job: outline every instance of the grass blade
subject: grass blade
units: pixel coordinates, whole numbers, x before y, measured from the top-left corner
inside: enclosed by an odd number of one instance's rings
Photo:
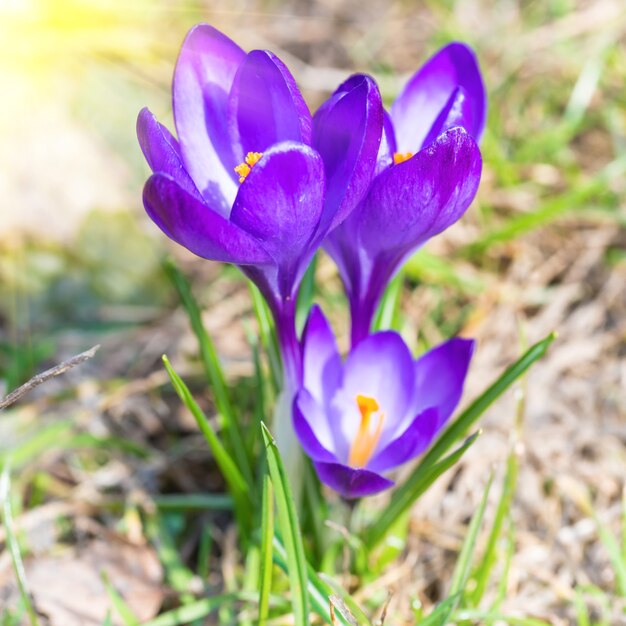
[[[22,603],[26,610],[30,620],[31,626],[39,626],[37,614],[33,606],[28,589],[24,567],[17,539],[14,533],[10,491],[10,475],[9,464],[5,463],[0,480],[0,504],[2,508],[3,523],[6,537],[6,546],[9,552],[16,577]]]
[[[265,424],[261,424],[263,437],[266,449],[269,472],[276,496],[278,522],[285,544],[287,568],[292,594],[292,604],[294,615],[294,622],[296,626],[309,626],[309,602],[307,588],[308,579],[307,572],[307,566],[300,528],[298,522],[295,504],[283,463],[275,441]]]
[[[269,474],[265,474],[263,484],[262,514],[261,533],[261,552],[260,575],[259,598],[258,626],[266,626],[269,611],[269,600],[271,591],[272,577],[273,555],[272,544],[274,533],[274,498],[273,489]]]
[[[454,452],[436,464],[426,469],[418,474],[414,473],[404,484],[395,491],[389,504],[378,518],[366,532],[364,540],[365,546],[370,550],[376,546],[386,535],[388,531],[402,514],[432,485],[437,478],[455,464],[476,440],[480,433],[476,433],[469,438]]]
[[[110,580],[107,573],[103,571],[101,577],[107,593],[112,604],[126,626],[140,626],[140,622],[124,599],[113,585]]]
[[[493,476],[490,476],[478,509],[472,518],[455,567],[448,598],[423,622],[433,626],[444,626],[449,623],[451,617],[462,598],[469,576],[474,552],[479,531],[482,524]]]
[[[171,259],[165,262],[165,272],[177,291],[189,318],[194,333],[198,339],[202,361],[213,392],[216,406],[221,417],[221,426],[230,451],[236,461],[241,473],[252,488],[253,482],[251,466],[237,418],[230,399],[222,368],[214,344],[205,329],[202,321],[200,308],[193,295],[188,281]]]
[[[517,481],[518,469],[518,459],[514,451],[509,455],[503,488],[485,550],[484,554],[479,565],[474,574],[476,585],[471,597],[471,606],[478,606],[484,594],[490,574],[496,561],[496,546],[501,535],[504,522],[509,512]]]
[[[373,326],[374,331],[393,329],[398,329],[398,311],[402,292],[404,284],[404,270],[401,270],[392,280],[388,285],[382,297],[375,316]]]
[[[610,163],[591,179],[573,186],[569,192],[562,194],[547,201],[537,210],[519,215],[510,219],[499,229],[487,234],[465,248],[460,252],[471,255],[483,253],[494,245],[516,239],[524,234],[553,221],[574,208],[579,207],[587,207],[592,197],[605,191],[612,180],[623,177],[626,170],[626,158],[618,158]]]
[[[315,255],[305,273],[301,282],[298,292],[296,310],[296,326],[299,335],[302,331],[312,305],[315,291],[315,273],[317,265],[317,255]]]
[[[212,428],[208,420],[194,399],[184,382],[175,372],[166,356],[162,356],[164,364],[173,386],[181,400],[193,415],[212,452],[216,462],[227,484],[232,497],[239,528],[244,538],[248,538],[252,517],[250,506],[249,487],[234,461]]]
[[[268,306],[260,292],[256,286],[250,282],[248,283],[259,328],[260,339],[269,361],[271,379],[274,391],[276,392],[280,389],[282,382],[282,367],[278,344],[274,328],[273,319]]]
[[[315,572],[308,564],[307,566],[307,578],[308,576],[307,590],[308,596],[313,610],[322,620],[324,624],[331,624],[330,603],[330,597],[334,592]],[[274,553],[274,560],[283,571],[288,571],[286,550],[280,539],[275,536],[273,541]],[[340,613],[336,613],[337,621],[342,626],[351,626],[349,622]]]
[[[544,339],[536,343],[523,354],[514,364],[507,368],[503,374],[464,411],[449,426],[426,454],[415,471],[422,471],[434,463],[459,439],[464,436],[469,429],[491,404],[503,394],[517,379],[525,373],[532,364],[545,355],[549,347],[556,337],[556,333],[552,333]]]
[[[232,593],[206,598],[166,612],[151,620],[144,622],[143,626],[185,626],[193,622],[204,618],[211,613],[223,606],[232,603],[238,599],[237,594]]]

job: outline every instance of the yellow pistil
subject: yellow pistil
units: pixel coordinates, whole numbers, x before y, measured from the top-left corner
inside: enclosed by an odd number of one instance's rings
[[[364,467],[370,459],[381,436],[384,416],[381,412],[377,414],[377,422],[373,430],[371,429],[372,415],[379,411],[379,406],[375,399],[367,396],[357,395],[356,399],[357,405],[361,414],[361,421],[358,432],[351,447],[350,451],[348,464],[353,467]]]
[[[393,154],[393,158],[394,164],[399,164],[408,160],[414,156],[414,154],[410,152],[400,153],[401,152],[397,152]]]
[[[260,160],[264,153],[254,152],[248,152],[244,161],[233,169],[239,176],[239,182],[242,184],[250,172],[252,167]]]

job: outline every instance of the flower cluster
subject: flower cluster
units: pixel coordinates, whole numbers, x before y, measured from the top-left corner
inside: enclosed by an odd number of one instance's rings
[[[367,75],[352,75],[312,116],[288,68],[272,53],[261,49],[247,53],[212,26],[201,24],[192,29],[184,42],[173,77],[173,109],[177,140],[146,108],[139,113],[137,130],[141,148],[153,172],[144,189],[144,205],[150,217],[167,236],[201,257],[236,264],[259,288],[274,315],[284,366],[288,425],[315,466],[321,481],[350,498],[373,494],[393,484],[384,474],[424,451],[458,403],[474,345],[470,340],[453,339],[415,360],[397,332],[371,333],[372,321],[385,287],[410,253],[461,218],[477,192],[482,166],[478,144],[485,122],[487,96],[474,54],[465,44],[453,43],[442,49],[415,74],[387,113],[375,81]],[[353,346],[344,363],[337,350],[332,332],[319,307],[312,308],[302,339],[296,334],[295,305],[300,281],[315,253],[323,245],[338,266],[350,304]]]

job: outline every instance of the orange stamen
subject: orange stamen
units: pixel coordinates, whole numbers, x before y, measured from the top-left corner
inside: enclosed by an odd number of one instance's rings
[[[384,419],[384,414],[380,413],[377,414],[377,422],[375,428],[371,430],[372,415],[379,411],[379,405],[375,399],[367,396],[357,395],[356,399],[357,405],[361,414],[361,421],[358,432],[351,447],[350,451],[348,464],[353,467],[364,467],[370,459],[381,436]]]
[[[263,157],[263,153],[255,152],[248,152],[244,161],[233,169],[239,176],[239,182],[242,184],[250,172],[252,167]]]
[[[399,164],[408,160],[414,156],[414,154],[410,152],[403,153],[397,152],[393,154],[393,158],[394,164]]]

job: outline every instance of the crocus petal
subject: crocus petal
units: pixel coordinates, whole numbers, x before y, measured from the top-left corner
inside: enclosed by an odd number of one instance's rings
[[[343,222],[364,195],[374,174],[381,139],[383,123],[383,110],[381,96],[375,81],[370,77],[362,75],[355,75],[343,83],[315,114],[313,122],[313,145],[320,153],[324,161],[327,183],[327,195],[325,215],[322,221],[324,227],[328,223],[331,228]]]
[[[353,394],[355,398],[357,394],[373,397],[389,414],[387,419],[393,420],[395,415],[403,416],[413,395],[414,381],[413,360],[410,352],[399,334],[393,331],[383,331],[371,335],[350,352],[345,362],[343,388],[349,394]]]
[[[238,144],[236,157],[241,163],[248,152],[262,152],[278,142],[293,141],[309,144],[311,137],[311,115],[293,77],[285,65],[271,52],[263,50],[254,50],[247,55],[238,70],[234,80],[229,100],[229,121],[233,143]]]
[[[433,56],[410,80],[391,108],[391,115],[395,129],[399,152],[415,152],[422,146],[434,122],[456,88],[460,86],[464,89],[471,104],[471,125],[467,130],[478,142],[484,129],[486,113],[486,91],[475,54],[466,44],[456,42],[448,45]]]
[[[171,177],[165,174],[158,173],[151,176],[145,185],[143,197],[146,210],[151,218],[167,236],[197,255],[208,259],[239,264],[262,263],[271,263],[271,258],[259,243],[251,236],[205,205],[186,191]]]
[[[343,452],[349,450],[359,430],[361,419],[359,411],[347,411],[351,403],[356,408],[356,400],[358,395],[370,397],[376,401],[384,417],[382,435],[389,431],[396,432],[396,425],[406,414],[414,395],[414,383],[413,360],[410,352],[398,332],[387,331],[370,335],[356,346],[349,354],[345,362],[342,390],[345,406],[341,423],[341,429],[346,446],[336,446]]]
[[[384,116],[382,137],[377,157],[377,162],[375,174],[377,175],[382,171],[390,166],[394,163],[393,156],[397,151],[397,145],[395,137],[395,132],[391,118],[388,112],[385,109],[383,112]]]
[[[361,243],[371,256],[384,253],[388,280],[404,257],[430,238],[446,229],[461,217],[472,201],[478,188],[482,164],[480,152],[476,143],[464,129],[457,127],[441,135],[429,146],[408,160],[386,170],[375,179],[360,212],[359,235]]]
[[[291,297],[296,283],[301,277],[315,250],[310,245],[312,237],[317,228],[323,208],[325,188],[323,165],[320,155],[307,145],[285,142],[275,146],[266,152],[261,160],[255,165],[241,186],[231,213],[231,221],[259,241],[274,260],[279,269],[278,288],[281,297]]]
[[[322,406],[326,397],[331,397],[340,384],[343,366],[337,347],[334,334],[319,305],[314,305],[311,310],[303,334],[303,370],[304,376],[303,385]]]
[[[137,121],[137,134],[142,151],[152,171],[166,174],[173,178],[185,191],[200,199],[200,195],[192,180],[188,174],[183,163],[178,142],[171,134],[167,128],[158,122],[156,118],[146,107],[140,111]]]
[[[245,52],[230,39],[214,28],[206,24],[200,24],[191,29],[184,42],[175,68],[173,86],[173,105],[175,122],[185,166],[201,193],[213,209],[227,216],[237,191],[236,176],[233,169],[236,165],[228,132],[227,117],[228,97],[236,71],[245,58]]]
[[[356,469],[337,463],[314,462],[315,468],[321,481],[346,498],[351,499],[359,498],[376,494],[394,485],[394,482],[372,471],[361,469]]]
[[[472,104],[464,89],[460,87],[455,90],[435,121],[424,142],[425,147],[433,141],[442,133],[456,126],[460,126],[466,129],[471,127],[472,123]]]
[[[333,437],[328,425],[327,418],[323,410],[310,393],[305,389],[301,389],[294,400],[293,413],[293,423],[296,434],[305,453],[314,460],[333,463],[337,461],[334,451]]]
[[[385,472],[406,462],[422,453],[431,443],[438,429],[438,415],[436,409],[428,409],[415,417],[401,434],[386,444],[381,440],[378,450],[366,466],[368,470],[379,473]]]
[[[416,361],[414,367],[416,384],[415,389],[415,403],[412,409],[416,412],[421,412],[432,407],[437,408],[437,424],[438,429],[447,421],[460,401],[466,376],[474,350],[475,343],[472,339],[454,338],[431,350]]]

